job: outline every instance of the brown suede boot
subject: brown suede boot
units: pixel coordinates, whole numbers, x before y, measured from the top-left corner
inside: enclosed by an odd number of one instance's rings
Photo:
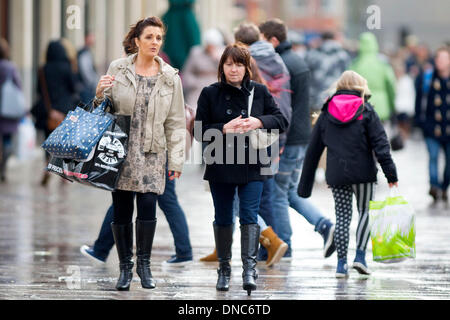
[[[266,263],[267,266],[271,266],[276,263],[280,261],[280,260],[288,249],[288,245],[278,237],[270,226],[262,231],[260,235],[260,239],[259,240],[261,244],[267,250],[268,256]]]
[[[218,258],[216,249],[214,249],[214,252],[202,258],[200,258],[200,261],[207,262],[215,262],[219,261]]]
[[[432,186],[431,188],[430,186],[429,195],[431,195],[433,199],[434,204],[435,202],[436,204],[439,199],[440,194],[440,190],[437,188]]]

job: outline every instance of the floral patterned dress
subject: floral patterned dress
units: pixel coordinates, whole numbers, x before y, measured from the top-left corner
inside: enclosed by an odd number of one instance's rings
[[[144,193],[152,192],[160,195],[164,192],[165,186],[166,162],[166,153],[144,153],[143,148],[145,137],[145,127],[147,116],[148,103],[153,89],[160,74],[155,76],[147,77],[136,75],[137,85],[137,95],[134,109],[131,121],[129,137],[128,154],[123,166],[123,169],[118,182],[117,189],[120,190]]]

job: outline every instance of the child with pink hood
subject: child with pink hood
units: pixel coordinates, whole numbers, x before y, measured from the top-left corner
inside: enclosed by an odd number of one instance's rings
[[[370,274],[365,259],[365,254],[368,240],[370,236],[369,223],[369,202],[374,198],[374,186],[377,181],[377,169],[375,159],[379,163],[388,182],[390,187],[397,186],[398,179],[395,165],[391,157],[389,141],[379,118],[373,107],[368,101],[371,94],[367,84],[367,80],[354,71],[345,71],[337,82],[335,92],[324,105],[313,131],[312,136],[306,155],[298,190],[299,196],[306,198],[310,197],[314,182],[315,172],[322,153],[326,146],[327,150],[326,181],[332,191],[335,203],[336,223],[334,238],[338,255],[338,263],[336,273],[337,278],[348,278],[347,254],[349,239],[349,229],[352,216],[352,198],[355,193],[359,214],[359,218],[356,236],[357,248],[353,267],[361,274]]]

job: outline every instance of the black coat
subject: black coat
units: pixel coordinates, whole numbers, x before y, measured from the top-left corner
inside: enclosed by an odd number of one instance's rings
[[[329,186],[350,185],[377,181],[377,170],[374,155],[380,164],[388,182],[398,182],[396,168],[391,156],[389,143],[385,131],[377,114],[368,102],[359,106],[351,119],[343,122],[334,117],[329,111],[330,98],[324,106],[321,114],[313,130],[312,137],[305,158],[300,182],[298,188],[298,194],[302,197],[309,197],[313,188],[315,173],[320,158],[325,147],[327,148],[326,180]],[[335,96],[342,94],[359,96],[359,92],[347,91],[338,91]]]
[[[422,72],[418,77],[416,83],[416,112],[415,114],[416,122],[421,128],[425,137],[431,137],[443,143],[448,143],[450,140],[450,100],[449,96],[450,86],[450,80],[441,78],[436,71],[434,71],[429,85],[428,92],[425,92],[424,77]],[[422,104],[425,99],[426,103],[425,108],[422,108]]]
[[[230,121],[242,115],[247,116],[248,110],[248,100],[252,86],[255,88],[251,116],[255,117],[261,120],[265,129],[279,129],[281,134],[286,129],[288,122],[282,114],[276,104],[273,98],[265,86],[251,81],[244,81],[241,89],[232,86],[223,81],[213,84],[203,89],[198,100],[198,104],[196,116],[196,121],[201,121],[202,127],[202,138],[196,134],[195,139],[201,142],[207,142],[210,148],[206,147],[205,154],[211,153],[214,157],[219,155],[213,150],[216,144],[222,142],[223,146],[223,155],[218,157],[220,160],[210,164],[207,163],[204,179],[210,181],[223,183],[244,184],[254,181],[264,181],[269,176],[261,175],[261,168],[269,166],[261,164],[259,157],[256,161],[249,161],[249,151],[251,147],[247,136],[245,139],[244,150],[240,149],[239,151],[244,151],[245,155],[245,161],[238,165],[236,157],[236,143],[226,143],[226,136],[232,136],[223,134],[223,126]],[[217,129],[220,133],[220,141],[205,139],[204,133],[209,129]],[[225,155],[230,153],[235,154],[232,164],[227,164]],[[238,137],[243,135],[234,135]],[[218,163],[222,160],[222,164]]]
[[[64,46],[58,41],[54,41],[49,44],[47,52],[47,60],[44,66],[44,71],[47,88],[51,103],[51,107],[66,114],[70,111],[74,109],[79,101],[79,97],[77,87],[77,75],[72,71],[70,62],[68,58]],[[38,90],[41,98],[43,94],[43,89],[39,80],[38,82]]]
[[[290,42],[284,41],[275,49],[280,55],[290,74],[290,87],[292,91],[291,99],[292,109],[292,116],[286,143],[288,145],[304,145],[308,144],[311,134],[311,129],[310,110],[309,99],[310,81],[311,83],[310,71],[304,60],[294,52],[292,51]]]

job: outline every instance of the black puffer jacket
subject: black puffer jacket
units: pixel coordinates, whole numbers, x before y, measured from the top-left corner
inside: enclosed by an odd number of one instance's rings
[[[298,188],[298,195],[306,198],[310,196],[314,182],[315,172],[323,150],[327,146],[327,159],[326,180],[329,186],[346,185],[373,182],[377,182],[377,171],[374,153],[389,183],[398,182],[396,168],[390,153],[390,146],[384,129],[374,109],[367,101],[363,104],[359,92],[351,91],[338,91],[334,96],[330,98],[324,106],[321,114],[314,128],[311,140],[305,158],[300,182]]]
[[[232,136],[223,134],[223,126],[230,121],[240,116],[247,117],[248,109],[248,101],[251,89],[255,87],[251,116],[259,119],[263,124],[263,129],[278,129],[280,133],[284,132],[288,125],[287,119],[283,116],[266,86],[248,80],[244,81],[241,89],[230,85],[223,81],[215,83],[203,89],[198,100],[198,104],[196,116],[196,121],[201,121],[202,127],[202,137],[198,137],[198,131],[195,135],[195,139],[201,142],[206,142],[210,144],[210,148],[205,150],[205,154],[210,154],[220,160],[214,163],[207,164],[204,179],[215,182],[223,183],[246,184],[252,181],[262,181],[268,178],[269,176],[261,174],[261,168],[269,166],[261,162],[259,156],[256,161],[249,161],[249,151],[252,147],[249,143],[248,137],[245,137],[245,144],[237,151],[237,143],[229,143],[226,138]],[[214,137],[211,142],[205,136],[205,132],[210,129],[217,129],[221,140],[218,144]],[[215,151],[213,146],[219,145],[223,145],[223,153],[220,157]],[[244,151],[245,155],[245,159],[244,163],[237,161],[236,157],[240,152]],[[234,155],[232,164],[228,164],[225,154]]]

